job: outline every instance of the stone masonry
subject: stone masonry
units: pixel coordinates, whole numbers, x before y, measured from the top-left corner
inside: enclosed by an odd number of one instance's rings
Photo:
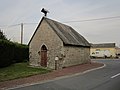
[[[35,66],[41,66],[41,58],[40,54],[41,52],[41,48],[44,44],[47,48],[47,67],[53,69],[55,69],[55,58],[56,56],[60,59],[57,62],[57,69],[61,69],[61,68],[70,66],[75,65],[86,63],[90,60],[90,55],[89,57],[90,52],[90,48],[88,47],[76,46],[78,47],[74,46],[65,46],[63,42],[53,29],[47,22],[43,19],[41,23],[38,26],[36,32],[34,36],[29,44],[29,60],[30,65]]]

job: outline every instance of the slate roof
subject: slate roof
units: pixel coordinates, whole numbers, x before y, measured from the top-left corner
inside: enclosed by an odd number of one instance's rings
[[[115,48],[115,43],[104,43],[100,44],[91,44],[91,47],[94,48]]]
[[[58,22],[47,18],[45,17],[43,17],[41,21],[40,24],[42,21],[43,20],[45,20],[51,27],[53,29],[63,42],[65,46],[66,45],[79,46],[91,47],[90,46],[90,45],[88,41],[81,35],[77,32],[71,27],[69,26]],[[40,26],[40,25],[41,24],[37,25]]]

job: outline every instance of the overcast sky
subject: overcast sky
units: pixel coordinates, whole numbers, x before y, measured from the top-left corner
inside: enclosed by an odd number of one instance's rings
[[[39,23],[43,15],[40,11],[43,7],[49,10],[50,13],[49,13],[47,17],[58,21],[60,22],[71,26],[82,35],[91,43],[117,43],[118,46],[120,46],[120,22],[120,18],[109,19],[93,21],[75,22],[71,22],[67,23],[67,21],[77,21],[93,19],[98,18],[111,17],[120,16],[120,0],[0,0],[0,27],[7,36],[10,39],[17,42],[20,42],[20,25],[16,25],[16,24],[25,23],[33,23],[35,24],[25,24],[24,27],[24,43],[28,43],[32,35],[35,30],[37,25],[36,23]],[[11,25],[15,25],[16,26],[11,26]]]

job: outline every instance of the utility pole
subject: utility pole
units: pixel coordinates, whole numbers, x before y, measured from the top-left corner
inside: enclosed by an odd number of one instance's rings
[[[21,44],[23,44],[23,23],[21,23]]]

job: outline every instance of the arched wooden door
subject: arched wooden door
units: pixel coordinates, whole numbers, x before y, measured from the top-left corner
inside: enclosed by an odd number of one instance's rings
[[[47,49],[45,45],[44,44],[41,48],[41,66],[46,67],[47,67]]]

